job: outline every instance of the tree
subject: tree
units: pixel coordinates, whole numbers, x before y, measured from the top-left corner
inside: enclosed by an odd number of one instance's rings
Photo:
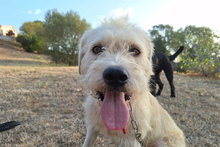
[[[16,39],[16,41],[21,43],[23,48],[28,52],[33,52],[34,50],[33,51],[33,46],[35,46],[38,42],[37,37],[35,35],[23,34],[22,35],[18,35]]]
[[[40,33],[42,34],[43,29],[43,25],[44,25],[42,21],[36,20],[38,21],[28,22],[23,23],[21,27],[20,28],[20,32],[21,30],[22,34],[30,34],[28,35],[33,34],[40,34]]]
[[[184,66],[185,69],[192,71],[197,71],[202,72],[203,76],[213,75],[218,76],[219,76],[220,68],[220,44],[219,40],[220,36],[215,35],[214,31],[208,30],[207,34],[201,34],[205,32],[201,32],[198,35],[198,32],[195,33],[196,35],[193,34],[186,36],[187,45],[186,49],[182,55],[182,62]]]
[[[20,42],[25,50],[29,50],[27,51],[32,52],[34,51],[38,53],[45,53],[48,49],[48,47],[44,37],[44,26],[43,22],[36,20],[38,21],[28,22],[23,23],[21,27],[20,28],[21,34],[17,40],[18,42],[21,41],[23,42]],[[35,41],[32,40],[34,39]]]
[[[77,65],[78,61],[78,43],[80,38],[85,31],[90,28],[90,24],[87,23],[85,19],[81,20],[79,15],[76,12],[70,11],[65,14],[63,13],[59,13],[55,8],[54,10],[50,10],[46,12],[44,26],[46,34],[45,33],[45,38],[49,46],[50,54],[53,60],[57,63],[62,63],[70,65]]]
[[[155,52],[159,52],[167,54],[170,54],[170,52],[172,49],[171,42],[173,38],[173,32],[174,34],[173,27],[169,25],[158,24],[160,25],[156,25],[152,27],[152,30],[149,30],[149,32],[152,38],[152,42],[154,43],[155,48]]]

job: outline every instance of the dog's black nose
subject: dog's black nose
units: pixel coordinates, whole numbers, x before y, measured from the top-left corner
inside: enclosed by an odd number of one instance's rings
[[[127,84],[128,78],[128,72],[124,69],[122,67],[114,66],[115,67],[110,67],[106,69],[105,70],[103,74],[104,79],[106,83],[110,86],[115,87],[120,87],[124,85],[126,82]]]

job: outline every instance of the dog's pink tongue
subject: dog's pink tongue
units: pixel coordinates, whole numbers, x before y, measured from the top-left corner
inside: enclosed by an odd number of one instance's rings
[[[106,92],[101,107],[101,114],[102,120],[104,124],[108,129],[113,130],[119,130],[123,129],[127,125],[129,118],[129,111],[124,98],[125,94],[124,92]]]

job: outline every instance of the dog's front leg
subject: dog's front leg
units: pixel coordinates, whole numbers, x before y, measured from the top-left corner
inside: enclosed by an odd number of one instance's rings
[[[90,126],[88,127],[87,128],[87,132],[86,137],[84,142],[83,147],[92,147],[99,133],[99,131],[94,129],[94,128]]]

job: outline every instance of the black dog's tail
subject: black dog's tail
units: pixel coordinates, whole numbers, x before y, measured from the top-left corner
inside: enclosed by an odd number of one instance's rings
[[[170,61],[172,61],[184,50],[184,46],[180,46],[180,47],[175,54],[174,54],[170,56],[168,56]]]
[[[20,122],[15,121],[11,121],[9,122],[5,122],[7,123],[0,124],[0,132],[2,132],[13,128],[21,124],[20,123]]]

